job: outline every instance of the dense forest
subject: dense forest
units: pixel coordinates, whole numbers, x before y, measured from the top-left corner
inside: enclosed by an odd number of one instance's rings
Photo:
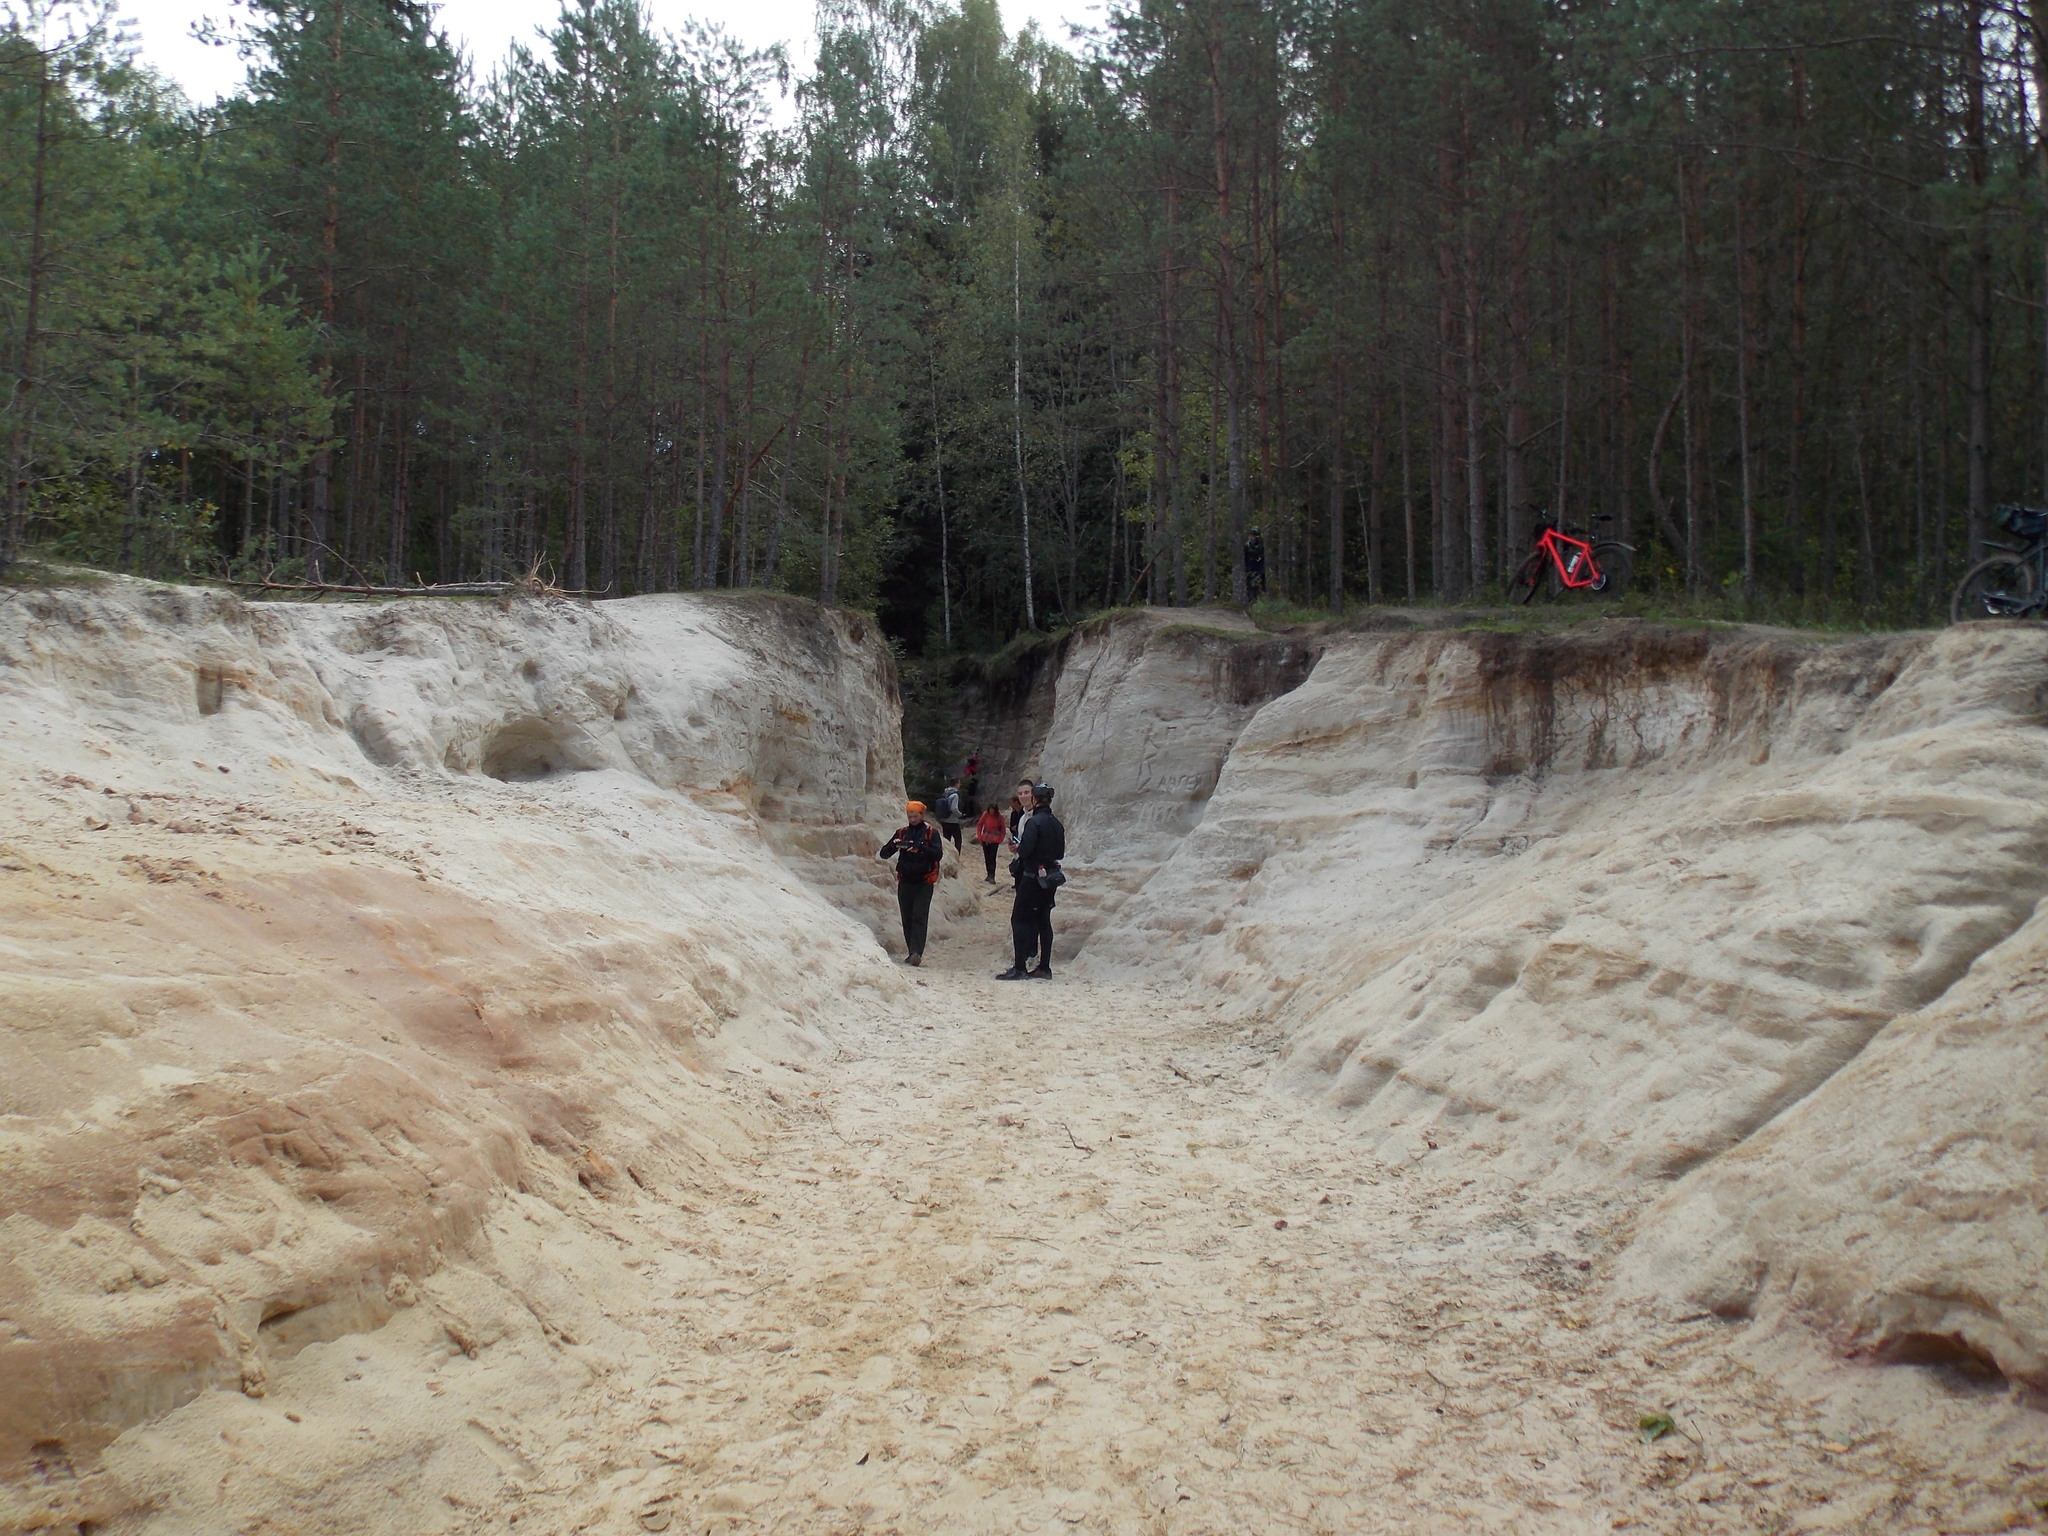
[[[238,95],[195,109],[138,61],[109,9],[33,0],[0,25],[0,568],[27,551],[143,572],[410,583],[540,573],[593,593],[763,585],[875,610],[909,653],[987,646],[1115,604],[1245,601],[1244,539],[1261,533],[1270,596],[1300,606],[1485,598],[1519,562],[1537,505],[1635,545],[1635,582],[1666,601],[1826,622],[1926,617],[1988,535],[1994,502],[2043,497],[2048,473],[2048,0],[1115,0],[1103,30],[1062,44],[1004,32],[993,0],[822,0],[815,61],[746,51],[715,30],[656,31],[638,0],[569,0],[549,34],[499,62],[461,58],[419,0],[258,0],[234,37],[249,67]]]

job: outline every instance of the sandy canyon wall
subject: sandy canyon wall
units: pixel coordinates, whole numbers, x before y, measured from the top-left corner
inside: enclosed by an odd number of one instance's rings
[[[1082,625],[1028,660],[1009,684],[967,704],[965,749],[983,751],[983,795],[1005,805],[1010,785],[1029,774],[1053,783],[1069,834],[1075,882],[1061,896],[1063,948],[1080,943],[1169,857],[1199,822],[1238,734],[1263,704],[1299,685],[1315,664],[1319,642],[1267,634],[1233,609],[1123,611]]]
[[[768,597],[656,597],[601,604],[250,605],[219,593],[118,584],[0,600],[0,1084],[0,1527],[77,1526],[160,1494],[186,1472],[133,1437],[117,1477],[98,1464],[112,1438],[218,1386],[260,1396],[266,1375],[303,1350],[401,1317],[422,1361],[510,1340],[446,1424],[395,1423],[383,1445],[322,1448],[325,1458],[389,1457],[394,1470],[453,1455],[491,1466],[493,1412],[631,1348],[594,1299],[630,1287],[603,1208],[620,1191],[718,1185],[759,1129],[762,1094],[801,1103],[809,1070],[832,1049],[818,1019],[888,1005],[906,986],[853,916],[893,910],[872,848],[900,809],[899,699],[888,653],[859,619]]]
[[[1682,1309],[1810,1318],[1846,1353],[1883,1359],[1968,1357],[2048,1389],[2048,1218],[2048,1053],[2040,1050],[2048,924],[2033,916],[2048,879],[2048,634],[1994,627],[1843,641],[1614,622],[1551,633],[1428,632],[1326,635],[1310,676],[1244,722],[1203,806],[1167,794],[1161,824],[1200,819],[1082,948],[1081,972],[1192,980],[1226,1015],[1284,1030],[1283,1084],[1348,1118],[1381,1157],[1448,1159],[1566,1200],[1654,1205],[1620,1268],[1630,1290]],[[1051,735],[1090,745],[1111,804],[1124,791],[1132,737],[1084,730],[1063,714]],[[1121,703],[1114,719],[1201,719],[1211,696]],[[1093,830],[1089,771],[1068,766],[1072,820]],[[1213,743],[1195,731],[1177,777],[1199,784]],[[1152,777],[1173,784],[1170,731]],[[1157,686],[1204,692],[1200,681],[1156,674]]]

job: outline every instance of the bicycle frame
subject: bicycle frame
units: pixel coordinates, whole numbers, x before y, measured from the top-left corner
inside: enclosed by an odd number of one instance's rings
[[[1590,541],[1560,532],[1554,525],[1545,524],[1531,548],[1543,550],[1549,557],[1563,586],[1572,590],[1583,590],[1594,586],[1601,581],[1602,574],[1595,558]]]

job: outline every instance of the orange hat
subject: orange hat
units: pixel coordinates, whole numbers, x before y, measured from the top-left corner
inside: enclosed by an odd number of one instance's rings
[[[923,802],[911,801],[906,803],[906,813],[913,814],[923,814],[927,808]]]

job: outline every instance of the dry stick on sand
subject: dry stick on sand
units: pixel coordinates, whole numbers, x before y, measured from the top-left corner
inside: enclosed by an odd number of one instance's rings
[[[1077,1141],[1065,1121],[1061,1121],[1060,1126],[1073,1148],[1087,1155],[1092,1155],[1093,1148],[1082,1144]]]
[[[554,585],[551,575],[544,575],[540,561],[536,561],[523,576],[508,581],[439,583],[390,586],[356,583],[275,582],[267,576],[259,581],[229,581],[230,586],[261,591],[321,595],[396,597],[523,596],[562,598],[606,596],[610,589],[567,589]]]
[[[231,585],[250,590],[328,595],[381,596],[462,596],[503,595],[516,589],[511,583],[455,583],[430,586],[380,586],[326,583],[291,583],[266,581],[234,581]]]
[[[435,597],[523,595],[557,597],[602,597],[609,589],[564,589],[525,581],[452,583],[410,586],[379,586],[325,583],[282,583],[265,580],[256,582],[242,581],[230,582],[236,587],[267,592],[324,595],[393,597]]]

